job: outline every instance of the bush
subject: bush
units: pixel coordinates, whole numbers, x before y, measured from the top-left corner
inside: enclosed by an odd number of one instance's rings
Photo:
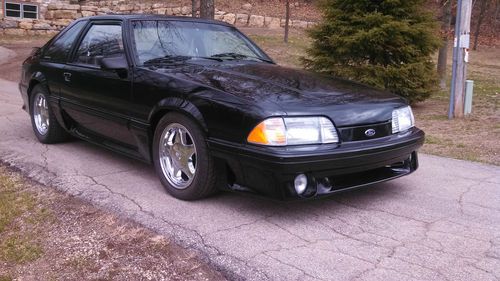
[[[309,32],[313,40],[312,46],[308,51],[309,57],[303,59],[306,68],[357,81],[385,89],[408,99],[411,103],[426,100],[437,88],[437,76],[431,56],[439,47],[440,41],[438,36],[437,25],[432,14],[424,8],[425,0],[323,0],[322,6],[324,13],[323,21]]]

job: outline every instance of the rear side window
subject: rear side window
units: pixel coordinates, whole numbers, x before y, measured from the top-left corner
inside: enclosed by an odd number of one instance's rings
[[[81,30],[85,26],[86,22],[82,21],[77,23],[65,32],[58,38],[53,42],[51,44],[45,52],[43,58],[46,59],[57,62],[65,62],[68,57],[69,53],[74,42]]]
[[[105,57],[111,57],[122,56],[124,52],[122,36],[122,29],[120,25],[116,24],[117,25],[93,25],[88,31],[78,48],[75,60],[77,63],[95,66],[99,66],[100,60]]]

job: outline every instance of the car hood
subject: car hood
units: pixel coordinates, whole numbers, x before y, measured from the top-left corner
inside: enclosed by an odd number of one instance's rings
[[[247,62],[241,63],[232,62],[215,65],[211,64],[192,63],[181,68],[169,69],[156,68],[156,71],[190,80],[221,91],[239,98],[242,102],[255,104],[263,108],[267,106],[274,108],[278,107],[288,115],[302,116],[313,115],[324,115],[330,117],[338,127],[385,122],[392,119],[392,109],[406,105],[405,100],[393,94],[353,82],[317,74],[308,71],[284,67],[272,64]]]

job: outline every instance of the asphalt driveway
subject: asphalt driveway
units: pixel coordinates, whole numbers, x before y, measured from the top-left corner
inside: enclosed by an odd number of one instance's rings
[[[0,160],[16,167],[34,180],[50,185],[131,218],[159,232],[170,236],[181,245],[198,250],[203,257],[233,280],[500,280],[500,167],[425,155],[420,156],[420,169],[410,176],[318,201],[284,203],[239,194],[225,193],[197,202],[183,202],[168,196],[157,179],[152,167],[121,156],[84,142],[75,140],[67,143],[47,146],[37,142],[33,134],[28,116],[22,109],[16,83],[0,80]]]

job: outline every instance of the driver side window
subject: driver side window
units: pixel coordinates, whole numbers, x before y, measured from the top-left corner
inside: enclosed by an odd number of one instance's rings
[[[95,66],[99,66],[102,58],[120,56],[124,55],[124,52],[122,36],[122,27],[119,25],[100,25],[96,24],[91,26],[81,43],[77,51],[75,62],[77,63]]]

